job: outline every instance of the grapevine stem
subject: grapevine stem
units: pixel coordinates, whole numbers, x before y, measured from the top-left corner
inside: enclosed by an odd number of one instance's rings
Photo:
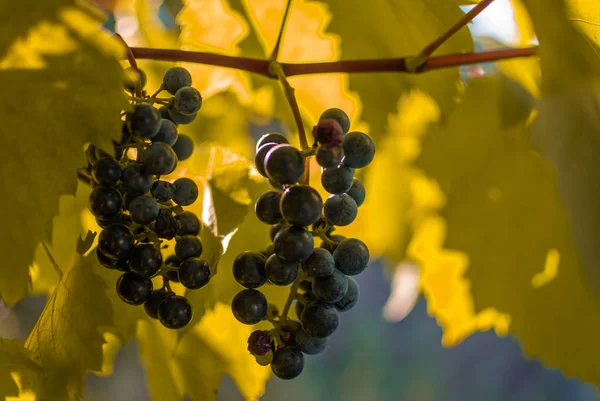
[[[273,50],[270,57],[270,61],[276,61],[278,57],[280,49],[282,39],[285,28],[292,2],[292,0],[288,0],[286,6],[282,22],[276,42]]]
[[[420,58],[422,57],[426,59],[430,57],[433,53],[447,41],[489,6],[494,0],[483,0],[479,3],[468,12],[455,24],[451,28],[438,38],[425,47],[419,54],[417,57]]]
[[[83,169],[79,169],[77,172],[77,177],[79,180],[87,185],[91,185],[91,177]]]
[[[416,74],[444,68],[525,57],[530,57],[536,55],[538,46],[524,48],[506,48],[495,50],[470,53],[459,53],[430,57],[427,62],[415,70],[407,69],[407,62],[416,57],[409,57],[382,59],[348,60],[328,62],[306,63],[278,63],[285,72],[286,77],[314,74],[337,73],[394,72]],[[189,62],[241,70],[275,79],[279,78],[271,72],[268,60],[229,56],[210,53],[178,50],[142,48],[131,47],[131,52],[139,59],[152,59],[158,61]]]
[[[127,43],[122,37],[122,36],[115,32],[116,37],[123,43],[126,48],[127,52],[127,58],[132,70],[134,70],[138,76],[138,79],[135,84],[135,93],[137,97],[142,97],[141,84],[139,77],[141,77],[137,63],[136,58],[132,50]]]
[[[295,90],[289,83],[282,67],[280,63],[274,61],[270,63],[270,70],[278,79],[282,85],[287,99],[290,105],[298,131],[301,149],[304,150],[309,147],[302,119],[297,101],[295,95]]]
[[[59,278],[62,277],[63,273],[55,259],[51,253],[51,252],[45,243],[46,242],[41,241],[40,244],[41,242],[42,247],[53,267]]]
[[[283,324],[287,321],[287,316],[289,312],[292,303],[294,299],[296,299],[297,292],[301,281],[303,280],[303,275],[299,273],[299,275],[291,286],[289,294],[285,304],[279,321]]]

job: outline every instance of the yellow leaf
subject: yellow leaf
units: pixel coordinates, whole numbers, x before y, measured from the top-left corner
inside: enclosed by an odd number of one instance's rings
[[[8,397],[17,397],[26,391],[40,392],[42,368],[32,360],[30,352],[26,349],[21,341],[15,340],[0,339],[0,399],[4,399]]]
[[[93,270],[95,254],[85,258],[74,254],[72,264],[64,270],[61,279],[52,295],[48,300],[42,313],[26,342],[26,348],[31,351],[34,361],[44,369],[43,376],[44,394],[38,398],[48,401],[58,401],[75,400],[82,395],[85,382],[85,374],[89,371],[102,371],[102,347],[105,341],[100,329],[112,325],[113,317],[111,305],[105,293],[106,289],[101,279]]]
[[[458,21],[463,14],[457,5],[443,0],[428,0],[419,2],[419,6],[407,1],[381,1],[376,8],[370,2],[359,0],[335,0],[320,2],[326,4],[333,15],[328,31],[341,35],[341,54],[344,59],[361,59],[410,56],[418,54],[423,48],[438,37]],[[415,75],[391,73],[365,74],[355,74],[350,76],[350,90],[359,92],[363,107],[361,118],[370,124],[369,135],[380,138],[386,131],[385,125],[388,114],[395,112],[399,95],[417,88],[431,95],[443,113],[453,108],[455,98],[459,96],[461,85],[458,68],[452,68]],[[472,51],[473,45],[468,29],[463,29],[440,47],[436,54],[442,54]]]
[[[509,100],[502,96],[504,80],[500,78],[485,78],[471,81],[463,102],[449,119],[447,127],[434,127],[423,141],[423,152],[417,163],[436,179],[447,197],[447,204],[442,213],[443,219],[433,218],[420,226],[410,246],[409,255],[422,265],[422,288],[430,302],[430,310],[444,329],[444,345],[454,345],[474,331],[494,328],[501,336],[509,331],[521,341],[525,353],[530,357],[541,359],[548,366],[560,368],[564,372],[600,386],[600,377],[593,358],[597,329],[600,325],[596,312],[600,304],[598,296],[589,284],[584,265],[586,258],[576,247],[577,234],[572,227],[578,221],[571,218],[558,192],[556,170],[529,143],[527,123],[523,121],[508,127],[502,123],[502,114]],[[561,137],[568,134],[555,125],[545,132]],[[537,119],[548,118],[548,112],[542,109]],[[590,131],[576,131],[578,137]],[[562,112],[555,108],[554,114],[559,116]]]
[[[5,259],[0,269],[0,297],[8,304],[13,304],[26,294],[28,284],[28,267],[32,263],[39,240],[49,240],[52,233],[52,218],[59,213],[59,195],[74,194],[76,189],[76,169],[84,164],[83,146],[87,142],[93,142],[105,149],[111,148],[110,140],[120,137],[119,111],[126,106],[123,94],[121,71],[116,59],[122,50],[121,45],[101,32],[97,15],[69,0],[49,0],[32,5],[26,2],[1,2],[0,14],[12,16],[0,29],[0,84],[3,89],[0,111],[4,132],[13,134],[3,136],[4,144],[1,154],[3,165],[0,176],[5,191],[0,216],[4,224],[15,229],[3,231],[0,235],[1,251]]]
[[[565,0],[566,8],[566,16],[571,21],[584,33],[590,41],[594,42],[596,46],[600,45],[600,0]]]
[[[254,328],[250,326],[241,325],[233,316],[229,305],[218,303],[213,310],[206,313],[201,322],[183,337],[176,352],[176,356],[186,394],[190,396],[196,401],[210,401],[214,400],[222,378],[224,374],[229,375],[236,384],[243,397],[249,401],[257,400],[264,392],[265,385],[270,375],[270,369],[257,364],[254,357],[246,350],[247,340]]]

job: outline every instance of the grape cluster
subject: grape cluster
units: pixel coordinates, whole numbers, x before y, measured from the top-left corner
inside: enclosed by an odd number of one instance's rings
[[[232,311],[237,320],[244,324],[253,325],[267,318],[275,327],[269,331],[258,330],[252,333],[248,341],[248,349],[262,365],[270,365],[274,374],[283,379],[292,379],[300,374],[304,365],[304,354],[313,355],[322,351],[327,345],[327,339],[339,325],[339,312],[349,311],[359,300],[359,288],[352,276],[362,273],[369,261],[369,250],[361,240],[332,234],[336,226],[347,226],[357,217],[357,210],[365,198],[365,189],[359,180],[354,177],[355,169],[365,167],[373,160],[375,149],[370,137],[360,132],[349,132],[350,122],[348,117],[341,109],[329,109],[323,113],[313,131],[315,142],[310,149],[300,150],[290,145],[286,137],[278,133],[265,134],[257,143],[255,162],[258,172],[269,179],[273,188],[260,196],[255,205],[255,211],[259,220],[271,226],[270,234],[273,243],[260,252],[246,251],[237,256],[233,264],[233,274],[237,282],[246,288],[236,295],[232,302]],[[305,159],[313,154],[322,168],[322,186],[331,194],[324,202],[317,190],[300,182],[305,173]],[[257,288],[267,283],[280,286],[292,285],[290,296],[280,315],[275,305],[269,305],[265,296]],[[299,321],[288,319],[288,313],[293,300]],[[322,240],[320,247],[315,247],[315,237]]]
[[[114,144],[115,153],[114,157],[90,144],[86,151],[88,166],[85,170],[93,190],[89,198],[89,208],[102,229],[96,250],[99,262],[106,268],[123,272],[116,284],[117,293],[124,302],[133,305],[144,305],[147,315],[158,320],[167,328],[178,329],[189,323],[193,314],[192,307],[186,298],[175,294],[170,288],[169,281],[179,282],[188,289],[197,289],[207,285],[211,273],[207,262],[201,259],[202,244],[199,238],[201,223],[195,214],[181,207],[193,204],[200,194],[196,183],[188,178],[180,178],[172,182],[159,179],[175,170],[179,161],[187,159],[192,153],[193,143],[190,137],[178,133],[178,125],[191,122],[203,103],[200,93],[191,86],[191,77],[188,71],[176,66],[166,72],[159,92],[166,90],[175,96],[169,99],[160,99],[142,92],[142,99],[131,96],[133,105],[132,110],[124,113],[121,140]],[[174,253],[163,260],[161,248],[169,247],[162,242],[175,239]],[[162,288],[154,290],[152,277],[163,276]],[[145,86],[145,74],[140,72],[141,87]],[[136,148],[135,158],[131,158],[129,151]],[[134,87],[129,83],[125,87],[133,93]],[[164,104],[159,110],[153,105],[158,102]]]

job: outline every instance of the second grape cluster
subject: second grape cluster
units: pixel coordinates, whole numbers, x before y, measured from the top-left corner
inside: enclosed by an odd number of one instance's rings
[[[312,147],[300,150],[290,145],[286,137],[278,133],[265,134],[257,143],[255,166],[259,173],[268,178],[273,188],[260,196],[254,206],[258,219],[271,226],[272,245],[259,252],[247,251],[237,256],[233,265],[233,274],[238,283],[247,288],[237,293],[232,302],[232,311],[237,320],[245,324],[252,325],[267,319],[273,324],[273,330],[253,332],[248,341],[248,348],[260,364],[270,364],[273,374],[284,379],[292,379],[300,374],[304,366],[304,354],[312,355],[321,352],[327,346],[327,338],[339,327],[339,312],[349,311],[359,299],[359,287],[353,277],[366,269],[370,257],[368,248],[361,240],[333,234],[335,226],[347,226],[356,219],[359,207],[365,200],[365,189],[359,180],[354,177],[355,170],[366,166],[374,159],[375,149],[372,139],[362,132],[349,132],[350,124],[349,118],[342,110],[333,108],[323,113],[313,131],[315,141]],[[322,170],[321,183],[331,195],[324,201],[316,189],[301,182],[305,174],[306,158],[314,155]],[[257,289],[267,283],[279,286],[292,285],[290,295],[280,314],[276,305],[269,305],[264,294]],[[299,321],[288,318],[288,314],[293,301]],[[315,238],[322,240],[320,247],[315,247]]]

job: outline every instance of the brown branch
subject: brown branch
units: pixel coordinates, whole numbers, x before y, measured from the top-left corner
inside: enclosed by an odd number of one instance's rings
[[[282,38],[285,28],[292,2],[292,0],[287,0],[287,2],[283,17],[282,22],[276,42],[276,43],[270,57],[270,61],[276,61],[278,57],[281,44]]]
[[[444,68],[488,62],[506,60],[516,58],[534,56],[537,51],[537,47],[531,47],[529,48],[510,48],[472,53],[462,53],[439,56],[430,58],[427,62],[416,71],[412,71],[407,68],[407,62],[412,57],[388,59],[360,60],[352,60],[317,63],[281,63],[287,77],[312,74],[337,73],[391,72],[410,73],[420,73]]]
[[[135,55],[133,54],[132,50],[127,43],[119,33],[115,33],[115,35],[123,44],[126,48],[127,52],[127,58],[130,65],[133,71],[138,75],[138,79],[135,85],[135,91],[136,97],[142,97],[141,84],[141,74],[140,74]]]
[[[349,60],[329,62],[309,63],[279,63],[283,69],[287,77],[293,76],[314,74],[337,73],[385,72],[418,73],[444,68],[533,56],[537,53],[537,46],[527,48],[509,48],[472,53],[459,53],[432,57],[416,71],[407,70],[406,63],[412,57],[384,59],[358,60]],[[139,59],[149,59],[165,61],[174,61],[190,62],[221,67],[238,69],[276,79],[278,78],[269,71],[269,61],[267,60],[228,56],[210,53],[178,50],[139,48],[132,47],[132,53]]]
[[[269,61],[261,59],[256,59],[223,55],[205,52],[186,51],[182,50],[159,49],[132,47],[131,50],[134,56],[139,59],[150,59],[158,61],[189,62],[241,70],[273,78],[277,78],[270,74],[269,69]]]
[[[478,15],[490,5],[495,0],[483,0],[479,3],[463,16],[460,20],[441,36],[429,44],[421,51],[417,57],[422,58],[427,58],[431,55],[448,40],[453,36],[461,29],[469,23]]]

